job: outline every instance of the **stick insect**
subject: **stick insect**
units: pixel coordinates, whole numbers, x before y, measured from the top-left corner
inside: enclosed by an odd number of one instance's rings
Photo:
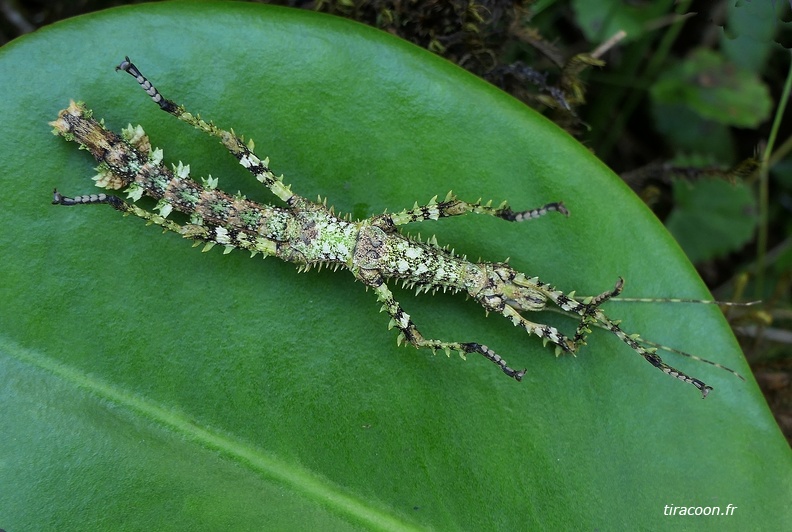
[[[611,332],[655,368],[697,388],[705,398],[713,387],[665,363],[651,344],[621,329],[618,321],[610,319],[600,306],[621,293],[624,281],[620,278],[612,289],[593,297],[579,298],[514,269],[505,262],[472,262],[438,245],[435,238],[424,241],[399,233],[399,226],[474,213],[492,216],[511,222],[530,221],[550,213],[569,214],[562,202],[549,203],[530,210],[514,211],[505,202],[499,206],[462,201],[450,192],[441,202],[434,197],[428,204],[360,220],[337,216],[322,203],[313,202],[291,191],[291,187],[270,170],[268,159],[260,159],[240,137],[198,117],[162,95],[127,57],[115,68],[132,75],[161,110],[207,134],[216,137],[243,167],[287,206],[264,205],[218,190],[216,180],[195,181],[189,177],[189,167],[180,164],[171,170],[162,163],[162,150],[153,149],[141,126],[125,128],[120,136],[106,129],[83,104],[72,102],[52,123],[54,133],[77,142],[99,161],[96,185],[108,190],[125,189],[127,200],[112,194],[102,193],[67,197],[55,190],[52,203],[65,206],[106,204],[127,215],[131,214],[195,241],[195,245],[205,244],[204,251],[220,244],[226,254],[235,248],[296,263],[301,270],[324,266],[348,269],[356,279],[372,290],[390,317],[389,328],[398,328],[397,344],[408,343],[417,348],[481,355],[498,366],[504,374],[520,382],[527,370],[515,370],[489,346],[475,342],[443,341],[424,337],[387,286],[386,280],[399,280],[420,292],[440,289],[466,293],[488,312],[499,313],[517,326],[555,346],[556,354],[577,352],[594,326]],[[531,321],[523,314],[547,308],[553,308],[580,320],[573,335],[567,336],[552,326]],[[143,195],[157,201],[155,208],[147,211],[136,203]],[[167,217],[173,210],[184,214],[190,221],[181,224]]]

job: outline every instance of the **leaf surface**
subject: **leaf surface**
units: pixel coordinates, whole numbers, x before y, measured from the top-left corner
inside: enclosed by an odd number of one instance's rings
[[[682,104],[705,119],[736,127],[755,128],[768,119],[772,108],[772,100],[767,86],[752,72],[734,65],[717,52],[704,49],[699,49],[673,67],[666,70],[652,87],[650,91],[655,104]]]
[[[176,2],[110,10],[57,24],[0,48],[2,128],[0,334],[0,414],[5,424],[0,443],[0,526],[6,529],[395,529],[399,528],[476,529],[667,527],[684,518],[663,517],[664,505],[739,506],[723,528],[776,528],[790,517],[790,453],[752,378],[745,383],[712,367],[669,356],[668,361],[716,387],[705,402],[692,387],[665,376],[604,331],[595,331],[577,358],[556,358],[536,340],[457,295],[417,296],[396,288],[395,294],[427,337],[484,342],[528,374],[520,385],[479,357],[465,360],[397,346],[377,303],[347,272],[296,274],[292,264],[191,249],[187,242],[103,207],[62,208],[49,205],[53,187],[69,195],[94,192],[89,154],[50,134],[47,124],[72,99],[83,100],[114,130],[140,122],[169,161],[190,163],[193,176],[213,174],[223,189],[269,203],[272,198],[218,145],[158,110],[131,79],[112,70],[128,54],[171,100],[256,140],[257,151],[303,196],[328,196],[338,211],[364,216],[401,209],[452,189],[462,198],[507,199],[517,209],[563,200],[572,213],[515,225],[476,215],[410,227],[476,259],[499,260],[577,294],[599,294],[624,275],[627,296],[708,297],[705,288],[678,247],[650,212],[600,161],[558,128],[513,99],[437,57],[375,30],[335,18],[250,4]],[[612,302],[606,308],[626,329],[750,373],[717,308]],[[534,317],[574,330],[575,322],[543,313]]]

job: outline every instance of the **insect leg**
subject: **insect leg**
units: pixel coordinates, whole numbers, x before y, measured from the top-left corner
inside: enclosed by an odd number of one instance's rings
[[[549,342],[555,344],[557,356],[564,352],[575,354],[578,346],[569,338],[554,327],[544,324],[532,322],[526,319],[516,310],[508,305],[504,305],[502,309],[498,311],[515,325],[520,327],[530,334],[534,334],[542,339],[545,345]]]
[[[150,224],[155,224],[181,235],[185,238],[195,240],[197,246],[201,242],[205,242],[204,252],[218,244],[225,246],[225,254],[237,247],[251,252],[251,256],[261,252],[265,256],[277,254],[277,243],[273,241],[260,236],[254,238],[241,232],[228,231],[225,227],[208,224],[204,225],[190,224],[181,225],[156,213],[148,211],[134,204],[127,202],[116,196],[104,194],[96,194],[67,197],[54,190],[52,204],[69,206],[97,204],[107,204],[124,213],[133,215],[145,220]]]
[[[252,142],[247,144],[232,132],[217,127],[211,122],[206,122],[198,116],[187,112],[185,108],[163,97],[159,92],[131,61],[126,57],[115,69],[122,70],[133,76],[140,85],[152,99],[164,111],[184,122],[205,133],[219,138],[221,142],[238,161],[244,167],[255,176],[257,180],[263,184],[282,200],[287,202],[294,196],[289,187],[283,183],[282,176],[276,176],[270,169],[268,159],[261,160],[253,152]]]
[[[137,216],[167,229],[178,233],[182,233],[182,226],[159,215],[145,210],[133,204],[127,202],[116,196],[102,193],[69,197],[63,196],[56,188],[53,192],[53,197],[52,204],[68,206],[99,204],[107,204],[119,211]]]
[[[598,309],[596,313],[596,321],[605,328],[613,333],[621,340],[629,346],[640,355],[648,362],[665,373],[682,381],[690,384],[696,387],[702,393],[702,398],[706,398],[708,394],[713,388],[696,378],[689,376],[677,369],[665,363],[660,356],[655,353],[656,349],[653,348],[649,349],[645,348],[638,343],[639,337],[636,335],[629,335],[622,330],[617,323],[606,317],[602,311]]]
[[[72,206],[77,205],[100,204],[107,204],[120,211],[126,212],[126,202],[119,197],[102,193],[76,196],[72,198],[64,196],[54,188],[52,204],[57,205]]]
[[[504,359],[487,346],[472,342],[467,343],[455,342],[446,342],[424,338],[415,326],[410,317],[396,300],[380,275],[363,281],[376,292],[378,300],[383,303],[382,310],[387,311],[391,318],[389,328],[397,327],[400,331],[397,341],[399,345],[405,341],[410,343],[417,348],[430,348],[433,352],[439,349],[445,351],[447,355],[452,351],[458,351],[463,357],[468,354],[475,353],[479,354],[498,365],[505,374],[519,381],[523,378],[526,370],[517,371],[509,367]]]
[[[554,289],[548,285],[537,281],[534,286],[563,311],[579,315],[582,319],[571,342],[572,346],[570,352],[574,352],[579,346],[585,344],[586,334],[590,332],[588,326],[593,325],[606,329],[611,332],[651,364],[665,373],[694,386],[702,393],[702,397],[706,397],[712,387],[698,379],[689,376],[677,369],[665,363],[654,348],[646,348],[639,343],[640,339],[637,335],[631,335],[620,329],[618,321],[611,320],[599,307],[604,302],[616,296],[623,290],[623,279],[619,278],[614,288],[599,295],[579,301]]]
[[[598,314],[605,315],[598,309],[602,304],[610,299],[619,295],[623,289],[624,283],[624,279],[620,277],[613,289],[600,294],[594,297],[586,298],[582,304],[578,303],[579,309],[573,311],[577,312],[581,317],[580,322],[576,330],[573,340],[576,346],[585,345],[586,335],[591,332],[588,326],[596,324]]]
[[[490,203],[482,205],[480,201],[473,203],[460,200],[450,192],[443,201],[438,202],[436,196],[430,200],[427,205],[420,206],[416,203],[413,208],[389,215],[395,225],[400,225],[428,220],[436,220],[440,218],[464,215],[469,213],[484,214],[500,218],[508,221],[519,222],[540,217],[550,212],[559,212],[568,216],[568,211],[562,202],[549,203],[538,208],[522,211],[513,211],[505,202],[496,208],[492,207]]]

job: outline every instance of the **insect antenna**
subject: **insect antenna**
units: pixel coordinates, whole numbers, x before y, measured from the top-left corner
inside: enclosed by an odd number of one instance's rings
[[[723,301],[700,299],[678,298],[635,298],[615,297],[610,299],[610,301],[617,302],[656,302],[679,303],[684,303],[707,304],[733,307],[752,306],[760,303],[763,301],[759,300],[744,302]]]

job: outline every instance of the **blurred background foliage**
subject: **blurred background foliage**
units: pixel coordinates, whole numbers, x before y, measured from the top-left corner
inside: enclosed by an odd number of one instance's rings
[[[763,300],[762,305],[730,310],[729,318],[784,433],[792,440],[792,126],[784,112],[792,82],[792,0],[546,0],[524,1],[482,0],[286,0],[265,2],[321,11],[357,20],[399,36],[444,57],[509,92],[563,127],[624,178],[665,223],[719,300]],[[118,5],[140,3],[132,0],[0,0],[0,45],[57,20]]]

